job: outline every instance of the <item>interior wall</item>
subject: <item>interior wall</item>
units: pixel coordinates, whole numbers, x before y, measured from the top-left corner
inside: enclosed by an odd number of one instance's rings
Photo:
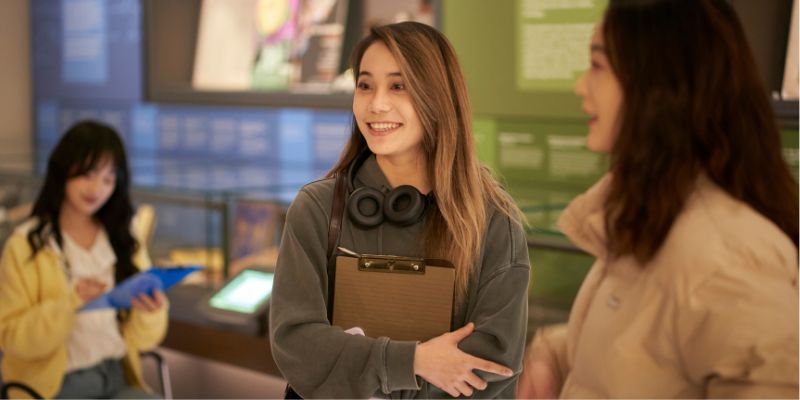
[[[32,171],[32,136],[31,94],[30,29],[29,0],[2,0],[0,4],[0,61],[0,120],[0,168],[27,171]]]

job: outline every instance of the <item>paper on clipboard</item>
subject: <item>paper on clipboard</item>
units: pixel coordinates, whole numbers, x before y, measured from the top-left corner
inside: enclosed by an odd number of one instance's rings
[[[333,299],[333,324],[344,329],[359,327],[363,329],[366,336],[375,338],[385,336],[397,340],[424,341],[450,331],[453,309],[455,269],[448,261],[391,256],[362,255],[358,257],[340,256],[336,258],[335,285]]]

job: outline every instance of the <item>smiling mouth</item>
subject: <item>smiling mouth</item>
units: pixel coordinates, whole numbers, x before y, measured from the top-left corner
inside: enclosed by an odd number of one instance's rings
[[[401,127],[402,125],[401,123],[387,122],[376,122],[374,123],[367,123],[368,127],[373,131],[380,133],[388,132],[392,131]]]

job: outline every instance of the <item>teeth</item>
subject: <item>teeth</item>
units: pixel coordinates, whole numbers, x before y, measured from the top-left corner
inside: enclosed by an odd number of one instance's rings
[[[401,126],[401,124],[399,123],[386,123],[380,122],[382,123],[370,123],[369,125],[371,129],[378,131],[384,131],[388,130],[395,129]]]

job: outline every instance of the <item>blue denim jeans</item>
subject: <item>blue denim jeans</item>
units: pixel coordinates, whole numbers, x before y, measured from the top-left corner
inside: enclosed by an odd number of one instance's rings
[[[107,359],[91,367],[73,371],[65,375],[60,391],[54,398],[82,398],[105,399],[157,399],[160,398],[139,388],[128,386],[120,360]]]

